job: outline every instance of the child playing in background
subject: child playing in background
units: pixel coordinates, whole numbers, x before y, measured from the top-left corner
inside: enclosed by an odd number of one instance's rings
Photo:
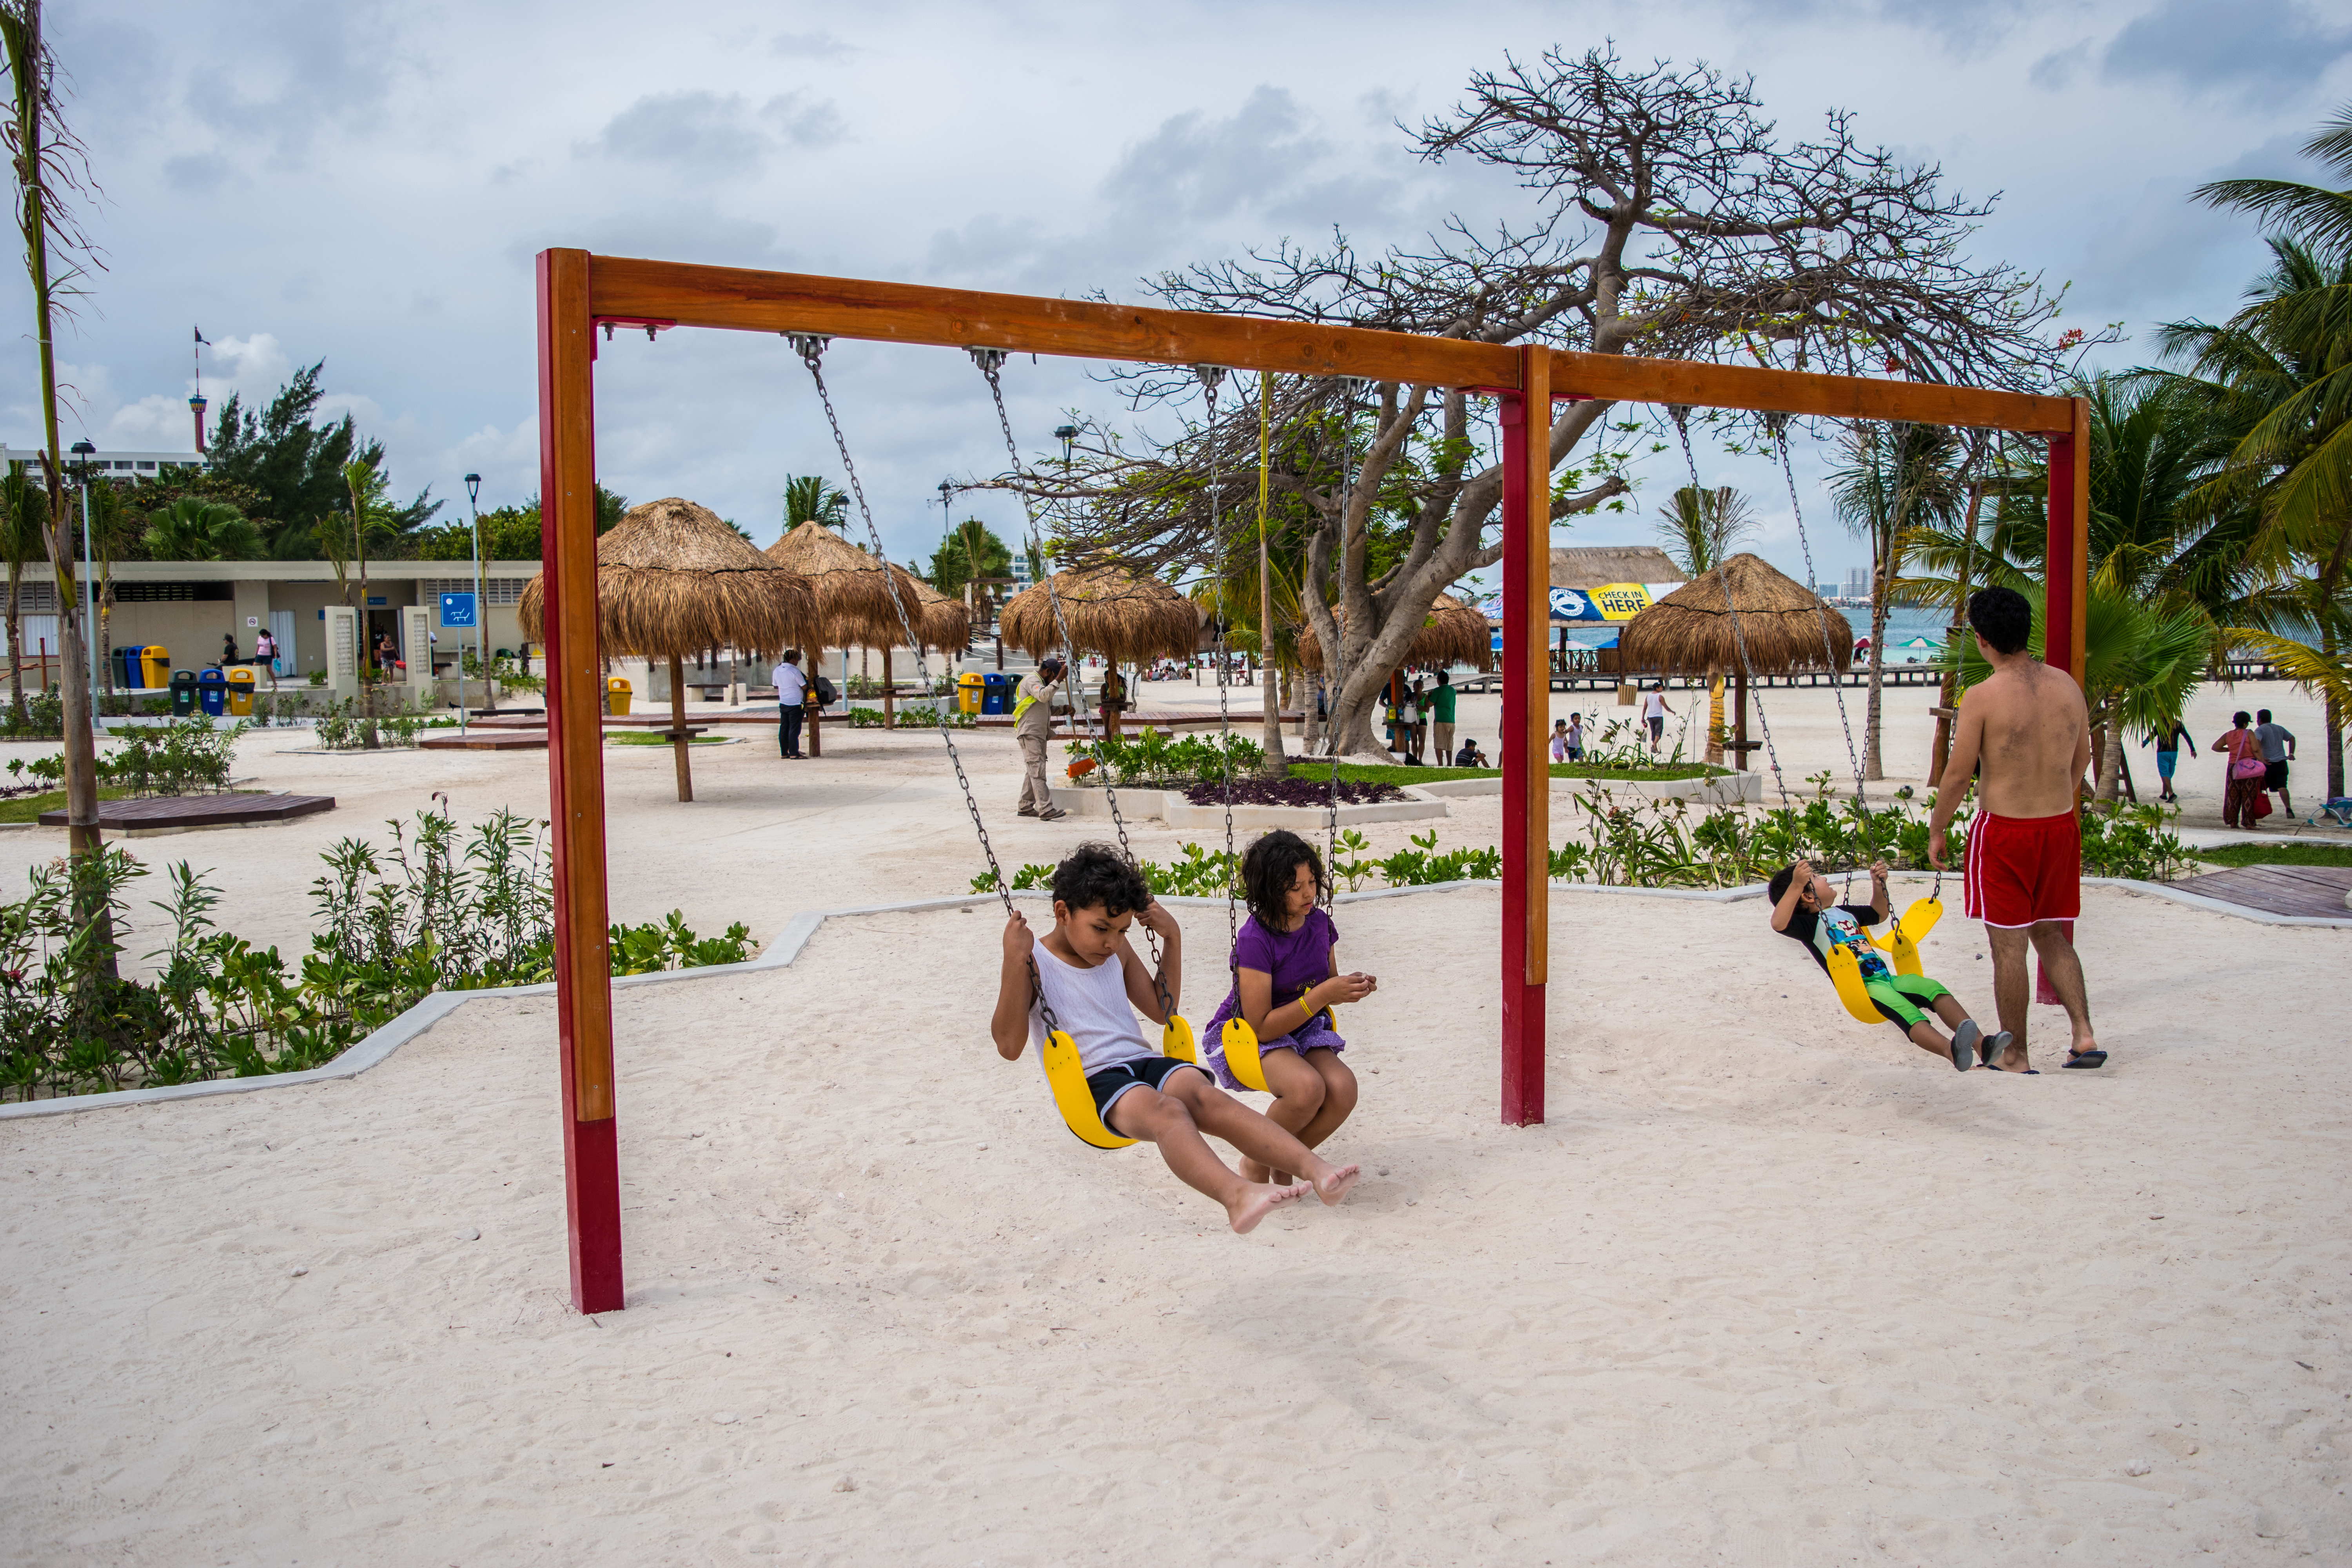
[[[1175,1176],[1224,1206],[1233,1231],[1247,1234],[1276,1208],[1315,1192],[1328,1206],[1339,1205],[1360,1176],[1359,1165],[1334,1166],[1307,1149],[1287,1130],[1223,1092],[1204,1068],[1150,1049],[1135,1023],[1136,1011],[1163,1025],[1181,985],[1181,928],[1152,898],[1140,871],[1108,844],[1085,844],[1059,864],[1053,878],[1055,928],[1039,941],[1017,910],[1004,926],[999,995],[992,1020],[992,1037],[1003,1058],[1017,1061],[1025,1045],[1045,1041],[1043,1005],[1050,1002],[1056,1022],[1076,1046],[1097,1110],[1109,1130],[1123,1137],[1153,1142]],[[1125,938],[1139,918],[1161,942],[1165,957],[1156,981]],[[1235,1173],[1210,1149],[1202,1133],[1221,1137],[1242,1152],[1255,1178]],[[1270,1184],[1264,1175],[1270,1167],[1295,1173]]]
[[[1245,1019],[1258,1038],[1265,1079],[1276,1099],[1267,1116],[1308,1150],[1318,1146],[1348,1118],[1357,1103],[1358,1081],[1339,1058],[1347,1044],[1336,1031],[1329,1005],[1357,1002],[1377,988],[1370,973],[1340,973],[1336,963],[1336,927],[1317,901],[1325,886],[1323,868],[1314,847],[1290,830],[1276,828],[1254,841],[1243,858],[1242,875],[1250,913],[1239,931],[1231,957],[1235,982],[1208,1026],[1209,1058],[1226,1089],[1243,1089],[1223,1058],[1223,1025],[1236,1015]],[[1283,1183],[1292,1167],[1244,1160],[1244,1176]]]
[[[1880,1012],[1914,1043],[1965,1072],[1980,1064],[1990,1067],[2003,1057],[2012,1039],[2007,1031],[1987,1037],[1943,984],[1926,977],[1893,973],[1862,928],[1888,919],[1887,863],[1882,859],[1872,864],[1873,903],[1837,905],[1833,888],[1801,858],[1775,875],[1769,885],[1772,929],[1803,944],[1826,974],[1830,951],[1843,945],[1857,958],[1864,988]],[[1955,1030],[1948,1038],[1927,1021],[1929,1009]]]

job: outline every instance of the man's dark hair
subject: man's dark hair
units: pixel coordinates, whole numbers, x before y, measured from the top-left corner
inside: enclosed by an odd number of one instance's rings
[[[1440,685],[1450,685],[1450,669],[1442,669],[1437,672],[1437,680]]]
[[[1152,901],[1148,884],[1140,871],[1114,847],[1105,842],[1082,843],[1056,867],[1052,882],[1053,897],[1073,913],[1099,906],[1111,917],[1140,911]]]
[[[1318,893],[1325,888],[1324,870],[1315,848],[1296,833],[1286,829],[1274,829],[1258,837],[1244,853],[1242,870],[1246,901],[1252,914],[1268,932],[1282,932],[1287,917],[1285,896],[1295,880],[1296,870],[1301,864],[1309,867]]]
[[[2255,722],[2260,723],[2270,723],[2272,720],[2271,710],[2258,710],[2255,715]]]
[[[1967,607],[1970,627],[1994,650],[2004,655],[2019,653],[2029,645],[2032,619],[2030,603],[2013,588],[1998,585],[1980,589],[1971,595]]]
[[[799,649],[795,648],[787,648],[782,655],[782,662],[790,664],[797,664],[802,657]]]
[[[1769,900],[1775,907],[1786,895],[1793,878],[1794,864],[1784,868],[1771,878],[1768,889]]]

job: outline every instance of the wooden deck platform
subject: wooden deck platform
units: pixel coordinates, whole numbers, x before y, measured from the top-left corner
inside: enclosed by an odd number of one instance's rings
[[[508,727],[486,728],[477,725],[466,733],[441,731],[419,738],[417,744],[419,750],[523,751],[546,749],[549,734],[543,726],[536,729]]]
[[[100,826],[133,837],[206,828],[255,826],[280,822],[335,808],[334,797],[276,793],[231,793],[227,794],[126,799],[100,803]],[[44,826],[66,826],[67,813],[60,809],[41,814],[37,821]]]
[[[2352,867],[2256,864],[2177,880],[2168,885],[2175,889],[2279,915],[2345,918],[2352,912],[2346,905],[2347,891],[2352,891]]]

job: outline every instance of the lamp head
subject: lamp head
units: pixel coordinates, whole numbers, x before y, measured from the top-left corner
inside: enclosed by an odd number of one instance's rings
[[[97,452],[93,443],[86,438],[73,444],[69,449],[73,458],[70,468],[74,474],[86,482],[91,471],[90,458]]]
[[[469,505],[478,502],[479,489],[481,485],[481,476],[478,473],[468,473],[463,477],[468,494]]]

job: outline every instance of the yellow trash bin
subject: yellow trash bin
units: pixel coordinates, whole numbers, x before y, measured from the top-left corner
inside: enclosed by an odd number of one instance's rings
[[[142,658],[144,668],[143,686],[150,689],[168,688],[171,680],[172,668],[168,648],[162,645],[147,645],[142,650]]]
[[[249,667],[240,666],[232,668],[226,671],[228,684],[227,709],[230,716],[248,716],[252,715],[256,676]]]
[[[977,714],[982,711],[984,693],[984,677],[978,673],[964,673],[958,678],[957,708],[960,712]]]
[[[628,716],[631,712],[633,691],[631,684],[625,678],[616,676],[609,678],[607,682],[609,712],[615,716]]]

